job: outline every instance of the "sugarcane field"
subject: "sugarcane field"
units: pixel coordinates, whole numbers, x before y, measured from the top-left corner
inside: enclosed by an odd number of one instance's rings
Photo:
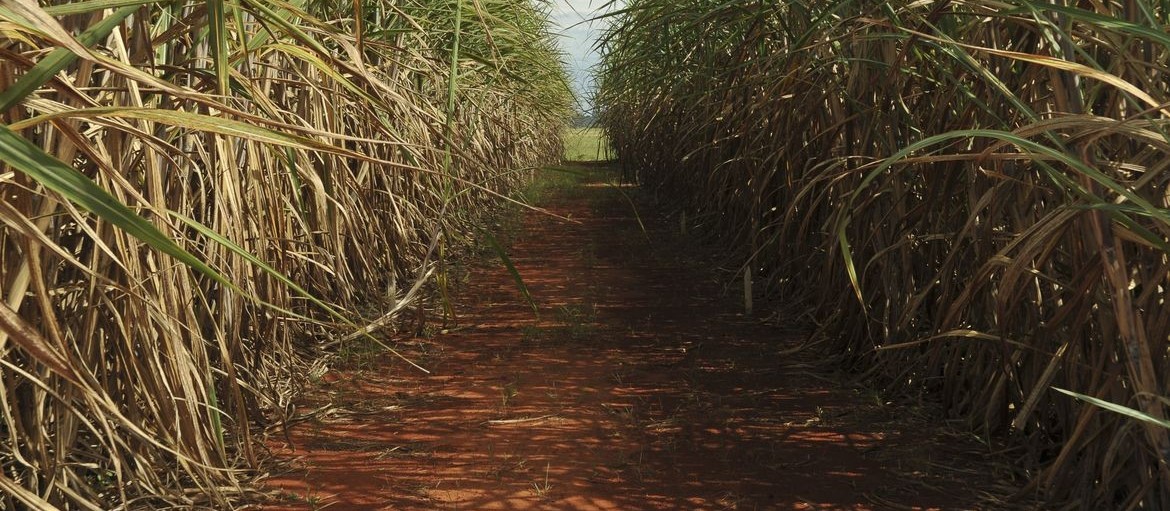
[[[0,511],[693,510],[1170,510],[1170,2],[1161,0],[0,0]]]

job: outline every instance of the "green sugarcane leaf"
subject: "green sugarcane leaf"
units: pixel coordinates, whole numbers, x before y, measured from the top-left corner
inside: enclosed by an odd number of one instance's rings
[[[0,92],[0,112],[15,106],[31,94],[38,88],[53,78],[56,74],[75,61],[79,57],[73,52],[64,48],[57,48],[51,52],[35,66],[21,77],[18,81],[6,89]],[[76,38],[83,46],[91,46],[105,37],[127,17],[135,11],[138,7],[123,7],[93,25]]]
[[[51,6],[44,6],[44,11],[53,16],[64,16],[96,12],[108,9],[115,9],[125,7],[135,7],[144,5],[164,3],[164,0],[86,0],[59,5]]]
[[[249,294],[194,255],[182,248],[153,224],[123,204],[89,178],[48,154],[6,127],[0,127],[0,159],[44,186],[138,239],[254,302],[258,303],[294,318],[311,321],[311,319],[262,300]],[[170,211],[170,215],[182,221],[213,241],[239,255],[287,285],[302,297],[319,306],[333,317],[349,323],[338,311],[312,295],[277,270],[246,250],[209,228],[185,216]]]
[[[129,208],[86,176],[45,152],[4,125],[0,130],[0,159],[44,186],[154,248],[173,257],[193,269],[232,289],[238,289],[236,285],[196,257],[182,248],[150,222]]]
[[[99,107],[93,108],[75,109],[36,116],[10,125],[11,129],[19,131],[35,125],[56,119],[83,119],[122,118],[144,120],[194,130],[241,138],[279,146],[316,150],[362,160],[383,163],[368,156],[309,138],[273,130],[249,123],[211,115],[175,110],[163,110],[151,108],[127,107]]]
[[[501,260],[511,275],[520,293],[533,310],[535,314],[539,315],[539,310],[537,305],[533,299],[521,275],[511,260],[503,246],[499,242],[495,236],[490,232],[484,229],[483,234],[491,248]]]
[[[1056,391],[1079,399],[1112,412],[1120,414],[1141,421],[1153,424],[1170,429],[1170,421],[1158,419],[1140,411],[1121,405],[1083,394],[1056,387],[1051,387]]]
[[[230,66],[228,50],[226,8],[224,0],[207,0],[210,45],[211,47],[217,81],[217,93],[224,96],[228,95],[230,86]]]
[[[315,296],[296,283],[284,274],[244,248],[238,245],[209,227],[193,219],[173,211],[167,213],[172,217],[191,227],[209,239],[235,253],[266,273],[286,285],[298,295],[310,301],[335,318],[347,324],[352,324],[340,312]],[[285,310],[286,313],[296,315]]]

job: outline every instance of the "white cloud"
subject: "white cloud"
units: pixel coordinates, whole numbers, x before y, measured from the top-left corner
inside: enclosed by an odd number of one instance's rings
[[[611,11],[619,6],[611,5],[610,0],[556,0],[552,5],[552,20],[555,25],[552,30],[559,35],[561,48],[565,52],[570,76],[582,102],[587,100],[591,84],[590,69],[599,62],[599,57],[593,49],[605,20],[591,21],[595,16]]]

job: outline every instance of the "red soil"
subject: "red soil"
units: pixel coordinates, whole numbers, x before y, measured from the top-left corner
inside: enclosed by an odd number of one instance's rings
[[[594,183],[556,194],[549,209],[580,224],[528,213],[509,253],[541,310],[538,320],[498,259],[474,263],[456,295],[458,326],[428,338],[402,339],[397,346],[431,372],[428,376],[388,356],[329,373],[297,409],[319,412],[293,426],[288,437],[276,434],[268,444],[290,470],[265,482],[275,496],[262,510],[597,509],[973,509],[994,483],[989,466],[975,454],[987,448],[961,441],[823,370],[811,354],[791,352],[804,339],[801,330],[744,316],[735,296],[713,270],[715,262],[676,237],[677,227],[639,205],[648,232],[640,230],[629,202],[613,187]]]

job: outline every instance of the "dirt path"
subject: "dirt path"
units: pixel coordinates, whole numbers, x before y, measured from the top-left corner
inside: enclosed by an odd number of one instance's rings
[[[330,374],[298,410],[321,410],[291,430],[292,446],[280,434],[269,443],[296,470],[269,480],[283,501],[265,510],[498,509],[956,509],[976,509],[981,490],[992,487],[991,469],[974,454],[984,449],[907,418],[907,410],[883,404],[874,394],[851,388],[819,369],[809,355],[784,354],[802,340],[801,332],[742,316],[735,290],[727,294],[710,261],[675,237],[677,224],[658,218],[650,206],[639,206],[647,232],[641,230],[628,201],[613,187],[594,181],[555,194],[549,209],[582,222],[573,224],[527,213],[509,253],[542,311],[536,320],[503,264],[490,260],[475,264],[456,298],[460,329],[399,343],[406,353],[434,372],[426,376],[386,357],[368,361],[357,355],[352,368]]]

